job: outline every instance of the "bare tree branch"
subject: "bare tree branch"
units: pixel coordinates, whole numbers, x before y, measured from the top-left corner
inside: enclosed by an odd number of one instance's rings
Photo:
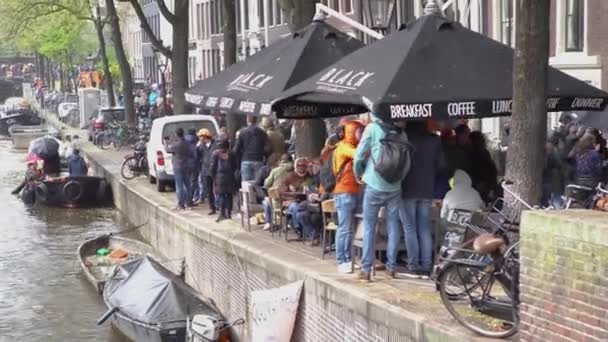
[[[176,18],[174,14],[170,12],[164,0],[156,0],[158,6],[160,11],[163,16],[170,24],[174,24],[176,20]]]
[[[153,46],[158,50],[165,56],[170,59],[172,58],[172,52],[169,48],[164,46],[161,40],[155,35],[150,26],[138,0],[128,0],[131,4],[135,11],[137,16],[139,19],[141,27],[148,36]]]

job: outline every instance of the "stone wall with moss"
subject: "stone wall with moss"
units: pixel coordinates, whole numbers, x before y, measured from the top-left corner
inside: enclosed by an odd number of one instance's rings
[[[521,341],[608,341],[608,212],[572,210],[559,212],[539,211],[523,213],[521,229],[521,274],[520,278],[521,300],[521,332],[520,337]]]

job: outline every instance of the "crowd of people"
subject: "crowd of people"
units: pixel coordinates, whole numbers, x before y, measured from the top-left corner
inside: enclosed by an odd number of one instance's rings
[[[276,228],[275,208],[288,213],[290,228],[298,232],[308,245],[319,245],[323,222],[320,203],[328,199],[334,199],[338,221],[335,243],[337,268],[340,273],[350,273],[352,269],[351,242],[357,221],[363,219],[363,249],[359,279],[368,279],[376,257],[376,228],[383,207],[387,242],[385,267],[389,277],[396,277],[398,254],[403,241],[407,252],[407,267],[403,274],[417,278],[428,278],[433,265],[433,223],[435,219],[446,219],[452,209],[482,210],[502,195],[497,165],[488,148],[485,137],[480,131],[473,131],[463,122],[452,128],[437,130],[429,122],[385,123],[371,115],[369,120],[343,119],[331,132],[320,155],[315,158],[292,158],[283,134],[269,118],[258,125],[256,116],[247,117],[247,126],[239,131],[232,141],[223,129],[215,136],[207,129],[185,132],[178,128],[176,142],[167,145],[167,151],[174,154],[173,162],[178,200],[176,208],[188,210],[202,202],[208,201],[211,215],[217,215],[217,222],[232,216],[234,196],[243,182],[249,182],[255,191],[255,200],[263,206],[263,230]],[[606,144],[598,130],[565,125],[555,132],[547,144],[547,159],[544,172],[544,205],[557,204],[568,182],[592,185],[605,178],[604,163],[606,155]]]

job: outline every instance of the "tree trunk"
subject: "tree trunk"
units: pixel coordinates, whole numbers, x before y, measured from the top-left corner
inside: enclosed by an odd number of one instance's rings
[[[539,204],[542,194],[542,171],[544,167],[547,123],[546,98],[549,40],[549,28],[550,0],[539,0],[531,1],[517,0],[516,5],[516,40],[513,70],[513,112],[510,125],[512,138],[507,155],[507,178],[515,182],[514,189],[524,200],[533,205]]]
[[[324,145],[326,134],[325,124],[322,120],[316,119],[310,119],[306,120],[297,120],[293,123],[296,125],[295,147],[296,157],[310,157],[308,158],[318,157]],[[290,31],[295,32],[307,26],[311,22],[315,12],[315,1],[305,0],[279,0],[279,4],[287,17]]]
[[[65,92],[64,72],[63,63],[63,62],[60,62],[59,65],[60,86],[60,90],[61,92]]]
[[[47,64],[48,65],[50,84],[50,88],[51,90],[55,90],[55,78],[53,63],[49,60]]]
[[[172,71],[172,85],[174,105],[174,113],[179,114],[188,113],[190,107],[186,102],[185,97],[185,93],[188,88],[188,53],[189,15],[188,11],[189,5],[189,0],[175,0],[174,5],[174,16],[179,19],[173,23],[173,44],[171,65]]]
[[[133,91],[133,81],[129,62],[124,49],[118,16],[115,7],[114,0],[106,0],[106,4],[107,14],[112,32],[112,38],[121,75],[124,100],[125,114],[126,121],[129,126],[135,126],[136,122],[136,118]]]
[[[45,75],[45,62],[44,57],[43,55],[39,55],[39,67],[37,71],[38,74],[40,79],[41,79],[43,84],[46,84],[47,82]]]
[[[113,81],[111,76],[109,62],[107,54],[106,45],[103,33],[103,24],[100,19],[95,19],[94,25],[95,27],[99,43],[100,53],[104,70],[104,81],[108,99],[108,105],[111,107],[115,107],[116,105]],[[97,18],[100,18],[100,10],[97,6]]]
[[[224,67],[226,68],[233,64],[235,64],[237,60],[237,33],[236,10],[236,0],[223,0],[224,26],[223,25],[224,38]],[[245,116],[243,115],[232,113],[228,113],[226,120],[228,133],[231,138],[234,138],[237,131],[246,124]]]

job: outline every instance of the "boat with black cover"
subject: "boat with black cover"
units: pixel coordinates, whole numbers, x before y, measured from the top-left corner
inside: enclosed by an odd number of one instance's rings
[[[168,270],[155,260],[147,256],[117,266],[111,276],[106,282],[103,298],[108,310],[98,321],[99,325],[110,319],[113,325],[127,337],[136,342],[186,342],[188,318],[197,315],[206,315],[215,319],[218,324],[226,324],[220,312],[211,300],[201,298],[197,292],[180,278]],[[229,330],[222,327],[217,327],[222,333],[215,341],[230,341]]]

